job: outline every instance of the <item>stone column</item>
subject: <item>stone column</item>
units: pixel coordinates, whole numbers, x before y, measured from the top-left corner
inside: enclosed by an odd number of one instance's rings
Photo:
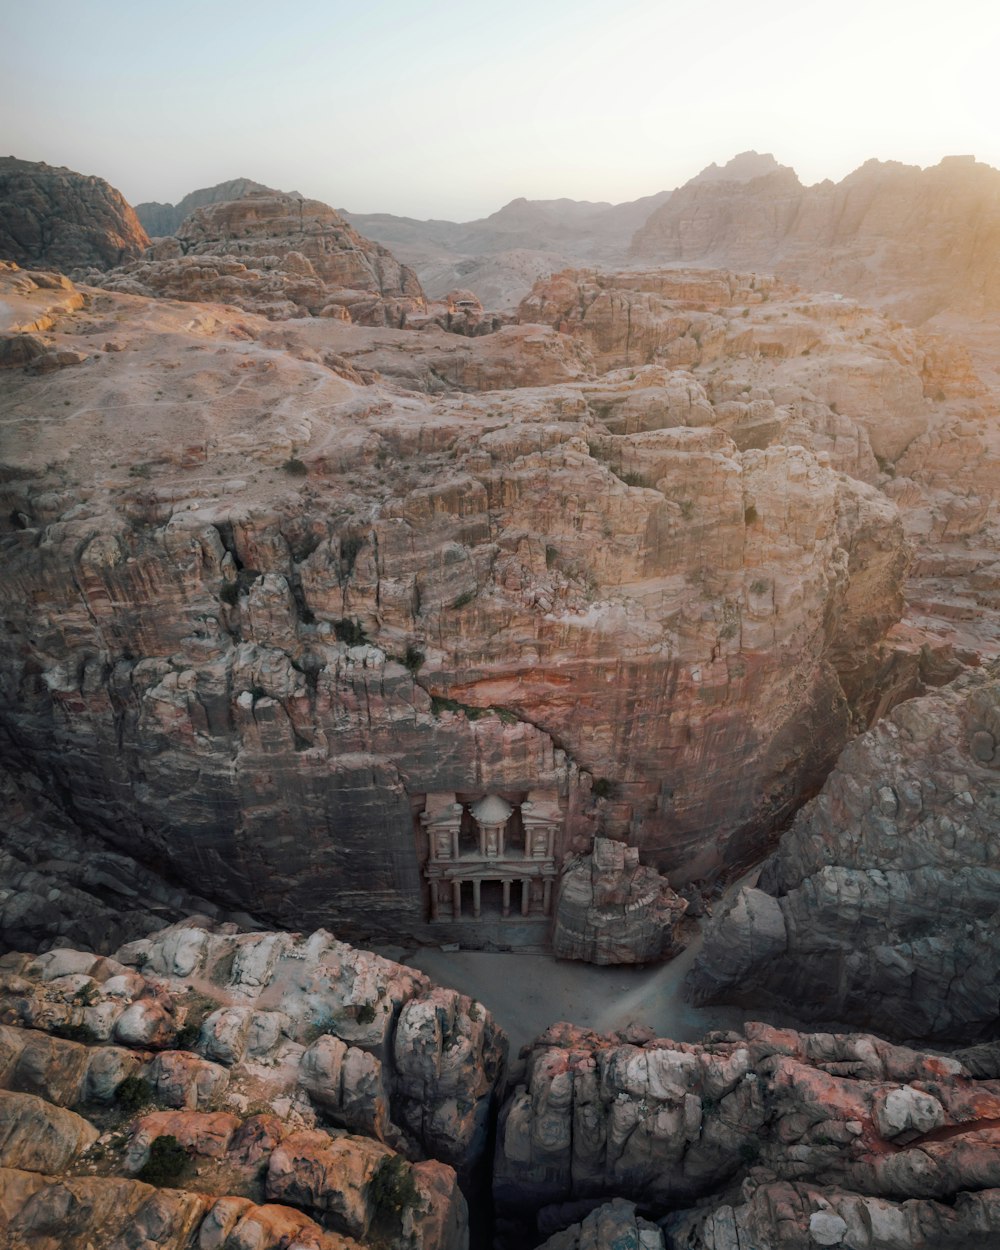
[[[473,912],[474,918],[478,920],[481,915],[481,880],[477,878],[472,881],[473,891]]]
[[[461,896],[462,884],[460,880],[456,880],[452,882],[453,905],[453,919],[461,918],[462,906]]]
[[[521,879],[521,915],[526,917],[529,913],[530,903],[530,881],[527,879]]]
[[[504,918],[509,917],[511,908],[510,896],[511,890],[511,883],[509,879],[504,879],[502,883],[502,894],[503,898],[502,907],[502,914]]]
[[[552,881],[548,878],[544,880],[543,909],[544,915],[549,915],[551,906]]]

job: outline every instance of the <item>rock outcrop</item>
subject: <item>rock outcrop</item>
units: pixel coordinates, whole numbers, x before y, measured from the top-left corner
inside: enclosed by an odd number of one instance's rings
[[[570,864],[561,880],[552,943],[556,958],[576,959],[600,965],[642,963],[658,960],[677,949],[676,929],[688,904],[671,889],[668,881],[653,870],[639,865],[639,851],[620,842],[596,837],[592,853]]]
[[[278,326],[238,311],[92,291],[88,308],[62,316],[46,346],[88,352],[81,366],[36,377],[14,369],[2,375],[11,411],[37,414],[7,437],[2,728],[6,752],[50,790],[78,828],[200,893],[210,880],[216,905],[297,926],[329,924],[350,935],[430,936],[425,833],[417,819],[429,796],[550,793],[558,809],[555,861],[588,851],[597,834],[625,840],[679,884],[752,858],[776,824],[819,785],[880,673],[882,637],[899,615],[907,552],[895,504],[802,445],[737,443],[727,431],[770,413],[767,402],[714,400],[693,376],[656,367],[593,379],[580,344],[548,327],[513,326],[482,338],[369,329],[315,317]],[[446,340],[462,386],[439,376],[440,395],[407,393],[354,367],[372,347],[405,363],[424,342],[446,357]],[[483,941],[465,924],[461,941]]]
[[[85,268],[109,269],[139,257],[150,241],[136,216],[121,194],[101,178],[79,174],[65,168],[8,157],[0,159],[0,259],[35,268],[53,268],[64,273]]]
[[[196,209],[212,204],[237,200],[249,194],[282,194],[274,189],[251,179],[240,178],[230,180],[191,192],[175,204],[155,202],[144,202],[135,205],[135,213],[149,237],[160,237],[174,234],[182,224]]]
[[[688,985],[696,1001],[780,1002],[803,1017],[863,1023],[891,1036],[966,1040],[995,1034],[1000,983],[1000,945],[995,920],[1000,903],[1000,851],[996,838],[1000,807],[1000,669],[968,673],[940,691],[904,703],[846,748],[818,797],[803,808],[762,871],[758,888],[741,890],[729,908],[714,917]]]
[[[225,1245],[268,1250],[291,1244],[333,1250],[369,1245],[404,1250],[467,1250],[469,1213],[457,1179],[476,1195],[505,1058],[506,1041],[480,1004],[431,984],[424,975],[334,940],[330,935],[248,934],[195,917],[103,957],[63,947],[43,955],[9,954],[0,959],[0,1198],[10,1247],[34,1246],[45,1233],[61,1246],[112,1245],[157,1213],[157,1246]]]
[[[415,274],[383,247],[364,238],[327,205],[295,195],[257,191],[233,200],[209,203],[197,209],[177,228],[176,235],[156,242],[147,257],[97,281],[109,289],[182,300],[225,302],[278,319],[306,315],[334,317],[374,325],[403,325],[409,312],[423,311],[426,302]]]
[[[827,181],[805,188],[791,169],[782,166],[749,181],[718,177],[693,179],[653,212],[633,239],[632,256],[651,264],[684,262],[776,271],[815,289],[836,289],[875,302],[913,320],[922,321],[947,309],[977,316],[1000,312],[1000,270],[996,262],[1000,232],[1000,172],[969,157],[954,156],[927,170],[894,162],[869,161],[837,184]]]
[[[0,988],[0,1015],[28,1032],[8,1029],[3,1036],[10,1064],[50,1073],[29,1088],[69,1108],[86,1103],[111,1062],[115,1073],[147,1081],[162,1104],[181,1110],[225,1109],[239,1111],[265,1102],[271,1113],[294,1107],[300,1122],[311,1128],[318,1120],[374,1138],[412,1157],[444,1160],[467,1177],[474,1175],[487,1147],[490,1111],[504,1070],[507,1042],[484,1008],[454,991],[433,987],[425,975],[346,945],[320,930],[308,938],[282,933],[246,934],[199,917],[123,947],[111,958],[61,947],[41,956],[9,955],[3,960],[11,975]],[[77,1042],[57,1043],[32,1032],[40,1029]],[[144,1052],[136,1063],[121,1047]],[[95,1051],[78,1042],[118,1048]]]
[[[916,1052],[864,1034],[805,1034],[750,1022],[742,1034],[717,1034],[694,1046],[641,1036],[602,1037],[565,1025],[554,1026],[528,1050],[525,1081],[513,1092],[501,1116],[494,1186],[498,1213],[511,1245],[524,1244],[561,1209],[615,1195],[636,1203],[648,1218],[659,1218],[670,1246],[721,1247],[835,1245],[929,1250],[938,1245],[963,1245],[958,1230],[993,1232],[991,1197],[1000,1179],[1000,1083],[974,1077],[961,1058]],[[572,1231],[564,1244],[591,1245]],[[866,1231],[855,1243],[845,1233],[855,1227]],[[724,1195],[687,1212],[709,1194]],[[884,1239],[892,1227],[898,1240]]]

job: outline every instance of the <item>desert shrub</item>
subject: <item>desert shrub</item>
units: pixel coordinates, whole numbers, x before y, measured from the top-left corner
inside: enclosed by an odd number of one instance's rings
[[[137,1175],[137,1179],[153,1185],[170,1185],[180,1177],[191,1157],[174,1135],[166,1134],[155,1139],[151,1144],[148,1159]]]
[[[235,581],[224,583],[219,593],[219,597],[220,601],[230,606],[234,606],[238,603],[239,597],[239,589],[237,583]]]
[[[558,550],[555,546],[547,545],[545,549],[546,569],[552,569],[556,564],[558,560]]]
[[[748,525],[752,524],[758,520],[758,512],[755,506],[752,504],[746,507],[744,515],[745,523]]]
[[[302,477],[307,475],[308,469],[305,463],[297,457],[293,456],[284,461],[281,467],[286,474],[293,477]]]
[[[625,484],[632,487],[644,487],[648,488],[651,484],[645,476],[637,472],[629,471],[618,475]]]
[[[334,622],[334,631],[336,638],[350,646],[357,646],[365,644],[369,641],[360,623],[350,618],[344,618]]]
[[[425,654],[412,644],[408,644],[403,658],[403,662],[406,668],[412,673],[418,672],[425,660]]]
[[[419,1208],[421,1201],[420,1194],[414,1181],[410,1166],[400,1156],[392,1156],[384,1159],[368,1184],[367,1197],[372,1216],[371,1227],[376,1238],[390,1238],[401,1231],[402,1215],[406,1210]]]
[[[592,785],[592,794],[598,798],[610,798],[614,796],[616,788],[614,782],[607,778],[596,778]]]
[[[117,1086],[115,1092],[115,1103],[120,1110],[131,1114],[153,1101],[153,1089],[149,1081],[136,1075],[131,1075],[124,1078]]]
[[[474,600],[476,596],[476,592],[472,590],[463,593],[454,600],[450,606],[454,611],[466,606]]]
[[[364,1025],[372,1023],[375,1019],[376,1015],[375,1005],[371,1003],[364,1003],[357,1009],[356,1018],[357,1023]]]

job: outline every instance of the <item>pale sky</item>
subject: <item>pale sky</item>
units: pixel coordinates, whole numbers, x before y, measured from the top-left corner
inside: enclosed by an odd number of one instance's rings
[[[1000,4],[995,0],[719,0],[703,4],[674,0],[300,0],[283,4],[258,0],[176,0],[167,6],[143,0],[0,0],[0,152],[106,177],[133,203],[151,199],[174,202],[195,188],[245,176],[355,211],[464,220],[488,214],[516,196],[623,201],[680,185],[707,164],[750,148],[772,152],[807,183],[840,178],[871,157],[929,166],[947,154],[968,154],[1000,167],[996,56],[1000,48]]]

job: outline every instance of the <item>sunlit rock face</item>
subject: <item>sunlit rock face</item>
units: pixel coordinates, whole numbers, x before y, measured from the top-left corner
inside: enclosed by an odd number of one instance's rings
[[[348,933],[431,935],[423,812],[433,794],[468,806],[493,793],[519,811],[532,794],[555,795],[553,861],[587,851],[599,833],[627,841],[675,884],[747,860],[784,815],[817,787],[851,730],[852,710],[878,677],[882,636],[899,615],[907,549],[895,504],[802,445],[735,440],[727,430],[774,413],[774,401],[716,402],[690,374],[657,368],[595,378],[582,346],[549,327],[516,326],[478,340],[442,335],[473,392],[405,393],[347,362],[376,350],[388,365],[441,332],[374,331],[317,318],[275,326],[244,312],[90,291],[88,306],[54,323],[50,345],[87,351],[73,370],[4,373],[10,411],[26,415],[8,441],[3,730],[13,756],[48,787],[76,823],[200,892],[210,881],[215,901],[296,925],[329,923]],[[463,911],[462,941],[485,941]],[[494,344],[505,336],[518,348],[501,363]]]
[[[601,1036],[565,1023],[554,1025],[527,1049],[525,1072],[501,1111],[493,1181],[499,1227],[508,1230],[507,1246],[526,1245],[565,1210],[617,1196],[658,1215],[672,1247],[740,1247],[730,1232],[751,1228],[760,1246],[860,1245],[872,1249],[894,1244],[887,1239],[822,1240],[814,1234],[850,1220],[864,1233],[866,1213],[913,1237],[894,1243],[924,1248],[973,1244],[972,1228],[997,1228],[993,1205],[976,1206],[976,1191],[995,1185],[1000,1173],[995,1047],[992,1067],[978,1067],[974,1051],[945,1056],[912,1050],[866,1034],[804,1033],[748,1022],[740,1032],[714,1033],[698,1044],[679,1044],[636,1026],[629,1034]],[[554,1240],[554,1247],[612,1244],[585,1240],[582,1228],[579,1242]]]
[[[844,751],[818,797],[801,810],[761,875],[759,888],[742,890],[726,912],[714,918],[689,984],[696,1000],[779,1001],[813,1017],[864,1022],[893,1036],[964,1040],[994,1035],[1000,970],[1000,946],[994,921],[1000,897],[996,832],[1000,818],[1000,672],[994,669],[968,674],[938,692],[902,704]]]
[[[101,178],[79,174],[66,168],[8,157],[0,158],[0,258],[23,265],[67,271],[94,266],[100,269],[111,268],[141,255],[149,240],[134,212],[119,192]]]
[[[780,168],[748,181],[693,179],[656,210],[633,238],[632,255],[650,264],[700,263],[777,271],[815,289],[839,290],[894,309],[900,315],[921,321],[947,309],[978,315],[1000,310],[1000,273],[996,261],[1000,231],[1000,172],[969,157],[949,157],[930,169],[871,160],[837,184],[827,181],[805,188],[790,168]]]
[[[374,325],[403,325],[409,312],[422,312],[426,303],[417,277],[385,248],[364,238],[329,206],[294,195],[262,191],[196,208],[171,237],[158,240],[143,259],[100,281],[111,289],[190,301],[207,300],[231,303],[274,318],[319,315]]]

